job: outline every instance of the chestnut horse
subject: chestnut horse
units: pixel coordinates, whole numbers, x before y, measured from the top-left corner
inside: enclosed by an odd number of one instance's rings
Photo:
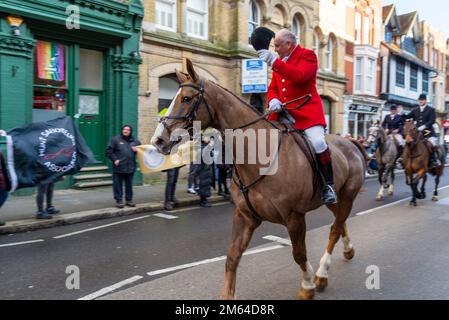
[[[417,129],[413,121],[406,121],[403,131],[405,137],[406,145],[404,149],[403,158],[404,167],[406,174],[406,179],[407,185],[410,185],[412,190],[412,199],[409,205],[417,206],[417,202],[416,199],[426,199],[425,186],[427,179],[427,172],[435,176],[435,187],[432,199],[434,201],[438,201],[438,186],[444,170],[445,157],[440,147],[439,152],[441,166],[429,168],[430,154],[429,148],[423,140],[422,135]],[[422,184],[419,192],[418,190],[418,184],[422,178]]]
[[[344,244],[344,255],[347,260],[352,259],[355,252],[345,223],[350,213],[355,199],[364,184],[367,157],[360,145],[335,135],[325,137],[330,147],[335,175],[335,185],[338,195],[338,203],[328,206],[335,216],[335,220],[331,228],[328,244],[315,277],[313,269],[307,259],[305,238],[306,232],[305,214],[322,206],[320,192],[314,192],[313,178],[314,174],[312,167],[305,154],[297,145],[292,135],[284,132],[279,135],[279,146],[277,154],[278,167],[276,174],[261,176],[259,169],[263,167],[259,160],[254,164],[235,164],[231,193],[236,206],[233,216],[232,240],[228,250],[225,268],[224,286],[221,292],[221,299],[235,299],[236,271],[243,253],[247,248],[254,231],[264,221],[286,225],[292,244],[294,260],[298,263],[303,274],[303,279],[298,295],[302,299],[313,299],[316,289],[324,290],[328,283],[328,272],[334,247],[341,236]],[[187,75],[176,71],[181,86],[166,115],[162,119],[150,142],[162,153],[168,154],[178,141],[170,138],[170,133],[177,129],[191,129],[194,120],[201,121],[202,128],[212,127],[222,132],[226,129],[244,128],[245,133],[251,129],[267,133],[271,129],[280,127],[280,123],[272,123],[265,119],[258,111],[231,92],[212,82],[199,78],[191,61],[187,60]],[[248,149],[249,144],[246,138],[244,143],[245,156],[249,155]],[[247,195],[249,202],[245,199],[244,191],[248,191]],[[240,186],[235,180],[240,180]]]

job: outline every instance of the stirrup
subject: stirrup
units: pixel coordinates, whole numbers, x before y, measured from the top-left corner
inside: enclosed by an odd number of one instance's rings
[[[322,198],[322,202],[325,204],[334,204],[338,203],[337,195],[335,190],[333,186],[329,184],[327,184],[323,190]],[[326,198],[326,194],[327,192],[327,196]]]

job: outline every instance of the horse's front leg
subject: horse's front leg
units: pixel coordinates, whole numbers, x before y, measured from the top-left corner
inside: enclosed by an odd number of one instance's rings
[[[232,241],[229,247],[226,261],[225,270],[224,285],[221,294],[221,299],[234,299],[235,297],[236,274],[237,268],[243,253],[246,249],[250,241],[254,231],[261,223],[260,221],[256,221],[250,214],[246,215],[238,208],[234,210],[232,233]]]
[[[420,194],[420,199],[425,199],[426,197],[425,187],[427,179],[427,174],[424,174],[423,178],[422,176],[422,183],[420,191],[421,191]]]
[[[395,172],[394,172],[396,168],[395,164],[394,166],[393,164],[391,171],[391,183],[388,190],[388,194],[389,196],[393,196],[394,192],[394,186],[395,176]]]
[[[410,203],[410,205],[414,206],[418,206],[417,205],[416,199],[418,194],[417,182],[414,180],[417,179],[413,177],[413,173],[412,175],[408,177],[408,181],[410,182],[410,186],[412,191],[412,199]]]
[[[305,214],[301,213],[292,213],[287,222],[287,227],[292,244],[294,259],[301,269],[303,274],[303,278],[300,289],[297,296],[302,300],[312,300],[315,294],[315,285],[313,281],[314,273],[313,268],[307,258],[306,246],[305,239],[306,231]]]
[[[384,195],[384,186],[383,177],[385,170],[385,166],[380,166],[378,172],[378,179],[380,186],[379,192],[378,193],[376,197],[376,200],[379,201],[383,199]]]
[[[435,187],[432,199],[432,201],[438,201],[438,188],[440,181],[440,175],[437,173],[435,177]]]

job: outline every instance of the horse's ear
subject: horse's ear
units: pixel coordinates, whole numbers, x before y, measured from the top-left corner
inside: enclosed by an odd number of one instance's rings
[[[175,72],[178,80],[181,84],[187,82],[188,80],[188,76],[186,74],[182,73],[175,69]]]
[[[198,74],[196,73],[194,69],[193,64],[190,59],[187,58],[186,60],[186,64],[188,73],[193,81],[194,82],[198,82],[199,78]]]

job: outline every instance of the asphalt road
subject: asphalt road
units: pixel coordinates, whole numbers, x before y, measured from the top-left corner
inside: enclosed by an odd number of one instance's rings
[[[142,214],[129,217],[117,218],[10,235],[0,236],[0,299],[64,299],[95,298],[111,291],[111,286],[131,278],[132,284],[120,283],[121,290],[149,280],[147,273],[150,272],[225,255],[230,240],[233,205],[229,204],[220,204],[209,209],[197,208],[187,208],[165,213],[169,215]],[[411,192],[404,182],[404,176],[398,176],[394,196],[381,202],[373,200],[379,188],[376,180],[367,181],[363,191],[356,200],[352,215],[409,197]],[[284,226],[265,223],[256,230],[249,249],[274,243],[262,237],[269,235],[289,238]],[[308,230],[319,228],[332,223],[332,214],[325,207],[308,214],[307,219]],[[80,272],[80,289],[67,290],[66,281],[69,276],[66,272],[67,266],[76,266]],[[449,185],[449,175],[447,172],[441,181],[440,187]],[[151,279],[166,276],[170,272],[159,275],[153,275]],[[428,180],[428,190],[432,189],[432,179]],[[33,242],[21,244],[28,241]]]

